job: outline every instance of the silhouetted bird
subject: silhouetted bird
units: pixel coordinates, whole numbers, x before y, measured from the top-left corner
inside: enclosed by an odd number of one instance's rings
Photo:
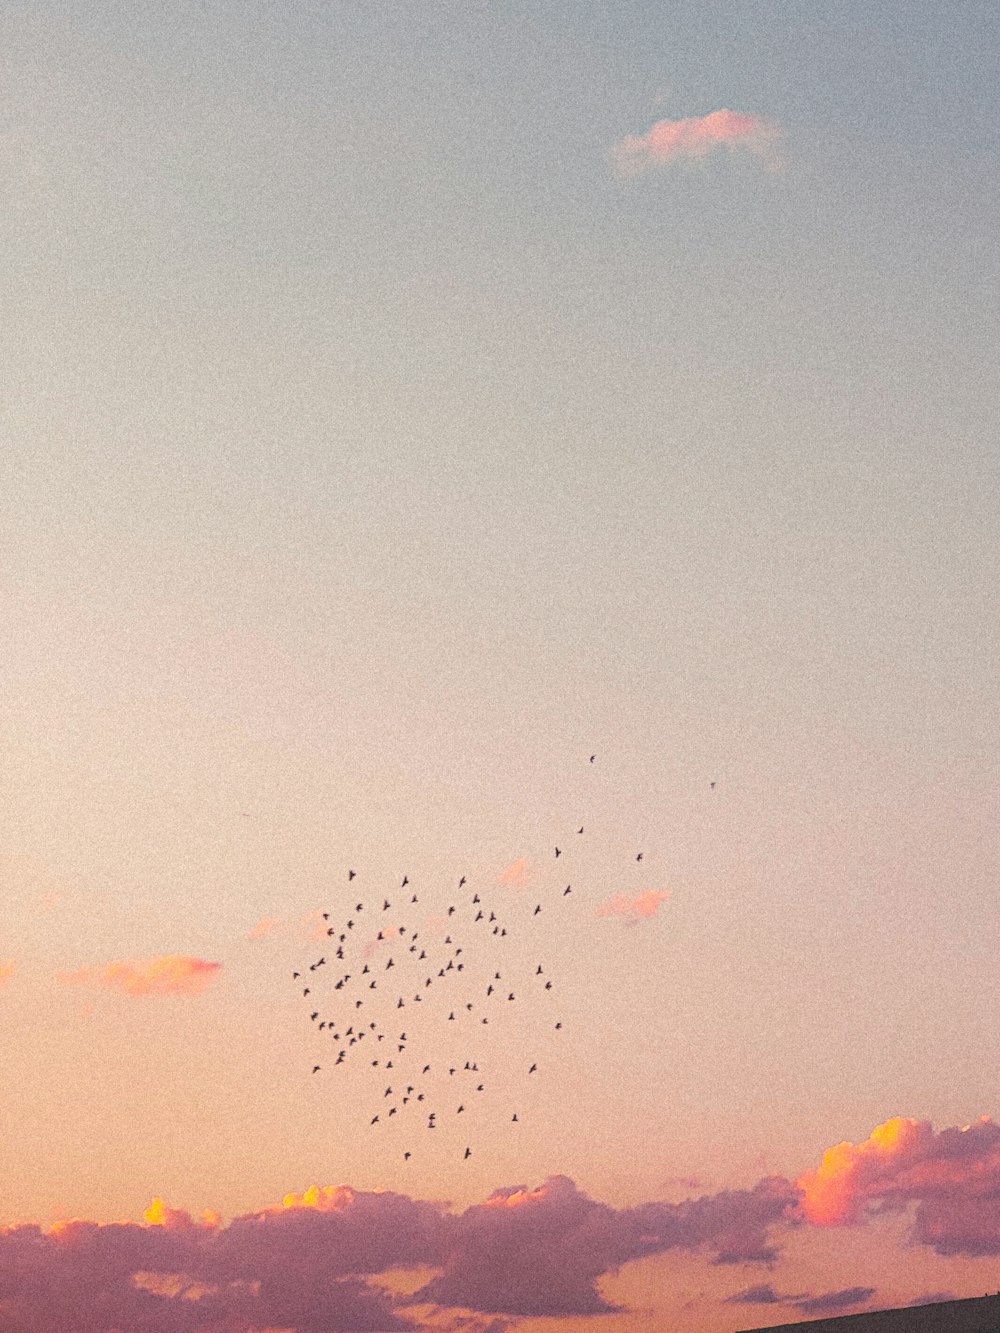
[[[641,851],[636,857],[636,862],[641,862],[643,858],[643,854]]]
[[[416,904],[418,900],[417,896],[413,895],[411,899],[411,904]]]
[[[460,878],[458,886],[461,887],[466,883],[466,878],[464,875]]]
[[[533,1063],[529,1069],[528,1073],[530,1074],[537,1071],[537,1064]]]
[[[314,1021],[318,1016],[318,1011],[311,1014],[311,1020]]]
[[[711,781],[710,784],[710,788],[713,789],[717,786],[715,781]]]
[[[456,910],[454,906],[449,906],[447,915],[449,916],[453,915]]]
[[[383,911],[387,910],[391,907],[391,903],[387,900],[384,900]]]
[[[555,1026],[555,1030],[561,1030],[563,1026],[561,1022],[557,1022]]]
[[[379,1116],[377,1115],[371,1120],[370,1124],[373,1125],[377,1123],[379,1123]]]
[[[404,1152],[403,1157],[404,1157],[404,1161],[408,1161],[411,1157],[411,1153],[407,1151],[408,1152]]]
[[[584,831],[584,829],[582,825],[577,831],[578,834],[582,834]]]
[[[356,904],[355,911],[360,913],[363,909],[363,904],[359,902]]]
[[[312,1072],[314,1074],[320,1071],[320,1066],[317,1065],[313,1067]]]
[[[518,1117],[516,1113],[512,1116],[512,1123],[517,1123],[518,1121]]]
[[[464,1105],[460,1105],[457,1109],[457,1113],[455,1114],[464,1112],[465,1108]]]
[[[543,973],[543,969],[541,965],[539,965],[536,970],[536,974],[534,975],[540,975]]]
[[[557,846],[555,849],[555,857],[558,858],[561,854],[561,850]]]
[[[353,870],[349,870],[348,874],[349,882],[353,880],[356,876],[356,872]]]
[[[308,996],[310,993],[310,989],[308,988],[304,988],[303,993],[304,996]]]
[[[297,979],[300,978],[300,973],[296,971],[296,972],[293,973],[293,979]]]
[[[404,875],[402,882],[401,887],[406,887],[409,883],[408,878]]]
[[[552,983],[551,981],[547,981],[545,985],[545,990],[550,990],[552,987]]]
[[[571,886],[568,885],[565,889],[563,893],[563,897],[571,893]]]
[[[471,1155],[471,1148],[467,1147],[464,1156],[464,1160],[467,1160]]]
[[[539,904],[540,905],[536,905],[533,915],[536,915],[540,913],[541,909],[541,905]]]

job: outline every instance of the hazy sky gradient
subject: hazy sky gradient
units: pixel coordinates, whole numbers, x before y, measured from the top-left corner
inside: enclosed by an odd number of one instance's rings
[[[12,3],[0,14],[4,206],[0,213],[0,526],[3,610],[0,991],[6,1055],[0,1098],[0,1223],[140,1219],[151,1199],[232,1219],[318,1183],[478,1205],[493,1191],[561,1175],[616,1210],[800,1177],[831,1147],[901,1115],[945,1129],[996,1114],[998,619],[998,14],[993,3],[597,3],[324,3]],[[316,1042],[289,973],[312,958],[308,914],[346,904],[348,865],[375,895],[406,875],[440,899],[461,874],[513,905],[562,887],[551,853],[578,825],[565,926],[546,915],[538,939],[562,988],[566,1031],[520,1138],[498,1135],[487,1152],[401,1164],[363,1133],[356,1089],[310,1073]],[[599,1288],[631,1312],[593,1317],[593,1328],[707,1333],[795,1317],[787,1305],[724,1306],[723,1298],[766,1282],[785,1295],[877,1287],[877,1302],[997,1289],[996,1259],[904,1248],[904,1216],[866,1225],[790,1227],[774,1269],[672,1251],[629,1264]],[[190,959],[195,994],[162,996],[69,983],[160,958]],[[668,892],[648,919],[594,915],[602,902]],[[649,136],[662,149],[623,171],[620,144]],[[517,857],[528,858],[526,886],[500,883]],[[521,1326],[568,1333],[583,1317]]]

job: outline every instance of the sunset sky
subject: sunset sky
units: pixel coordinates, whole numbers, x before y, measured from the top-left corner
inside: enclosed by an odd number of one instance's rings
[[[427,1328],[466,1333],[716,1333],[1000,1288],[998,788],[1000,261],[1000,15],[994,1],[508,0],[11,0],[1,8],[0,728],[0,1333],[383,1333]],[[361,1045],[344,1064],[310,1013],[336,1007],[331,956],[309,999],[292,975],[329,953],[359,899],[355,956],[384,965],[375,927],[392,916],[441,950],[457,902],[470,989],[498,968],[518,997],[488,1029],[410,1004],[411,1043],[432,1066],[439,1130],[405,1117],[371,1126],[383,1094]],[[460,1039],[485,1083],[459,1125],[445,1067]],[[472,893],[508,924],[506,939],[472,921]],[[369,1009],[388,1028],[398,1021],[385,988]]]

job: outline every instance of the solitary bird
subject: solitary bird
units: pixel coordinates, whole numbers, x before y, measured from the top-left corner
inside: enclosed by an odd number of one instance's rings
[[[466,878],[463,874],[459,881],[459,887],[463,887],[466,882]]]
[[[640,863],[643,859],[643,854],[641,851],[636,857],[636,861]]]
[[[528,1073],[530,1074],[537,1071],[537,1064],[533,1063],[529,1069]]]
[[[471,1148],[467,1147],[465,1151],[464,1158],[466,1161],[471,1155]]]
[[[387,910],[391,907],[391,903],[387,900],[384,900],[383,907],[383,911]]]
[[[571,886],[568,885],[563,892],[563,896],[566,896],[571,893]]]
[[[351,868],[348,873],[349,882],[353,880],[356,876],[356,872]]]
[[[404,876],[402,882],[401,887],[406,887],[409,883],[408,877]]]
[[[512,1123],[517,1123],[518,1121],[518,1117],[516,1113],[512,1116]]]
[[[558,858],[561,854],[561,849],[557,847],[555,849],[555,857]]]
[[[320,1071],[320,1066],[317,1065],[313,1067],[312,1072],[314,1074]]]
[[[407,1151],[408,1152],[404,1152],[403,1157],[404,1157],[404,1161],[408,1161],[411,1157],[411,1153]]]
[[[540,905],[536,905],[533,915],[538,915],[541,911],[541,905],[539,904]]]

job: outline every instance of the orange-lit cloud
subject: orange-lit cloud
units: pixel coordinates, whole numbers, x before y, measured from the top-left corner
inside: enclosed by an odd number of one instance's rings
[[[188,1211],[181,1209],[174,1209],[165,1204],[162,1198],[156,1197],[143,1214],[143,1221],[150,1226],[161,1226],[168,1230],[186,1230],[196,1226],[200,1226],[212,1230],[218,1230],[221,1224],[221,1218],[218,1212],[207,1209],[203,1211],[200,1223],[195,1221]]]
[[[742,114],[723,108],[704,116],[656,122],[645,135],[627,136],[616,145],[612,153],[612,160],[620,175],[632,175],[678,160],[701,158],[719,147],[744,148],[758,154],[766,150],[778,136],[777,127],[752,114]]]
[[[877,1127],[863,1143],[842,1142],[826,1151],[818,1168],[804,1173],[796,1183],[802,1192],[802,1212],[809,1221],[825,1227],[862,1222],[873,1211],[902,1207],[915,1202],[914,1239],[944,1254],[963,1253],[973,1255],[1000,1254],[1000,1126],[988,1117],[961,1128],[948,1128],[936,1133],[928,1121],[898,1116]]]
[[[13,976],[16,971],[16,964],[12,959],[4,963],[0,963],[0,987],[4,986]]]
[[[500,878],[501,883],[508,886],[521,887],[527,885],[531,877],[531,870],[528,858],[520,857],[502,871]]]
[[[253,940],[263,939],[283,928],[283,923],[279,918],[267,916],[258,920],[248,933],[248,937]]]
[[[66,983],[120,991],[131,996],[164,995],[193,995],[204,991],[222,970],[222,964],[188,956],[168,955],[142,960],[130,960],[111,963],[102,968],[82,968],[74,972],[60,974],[59,980]]]
[[[621,916],[633,922],[657,915],[660,906],[669,896],[669,892],[651,889],[633,898],[624,893],[619,893],[595,909],[595,915],[599,917]]]

